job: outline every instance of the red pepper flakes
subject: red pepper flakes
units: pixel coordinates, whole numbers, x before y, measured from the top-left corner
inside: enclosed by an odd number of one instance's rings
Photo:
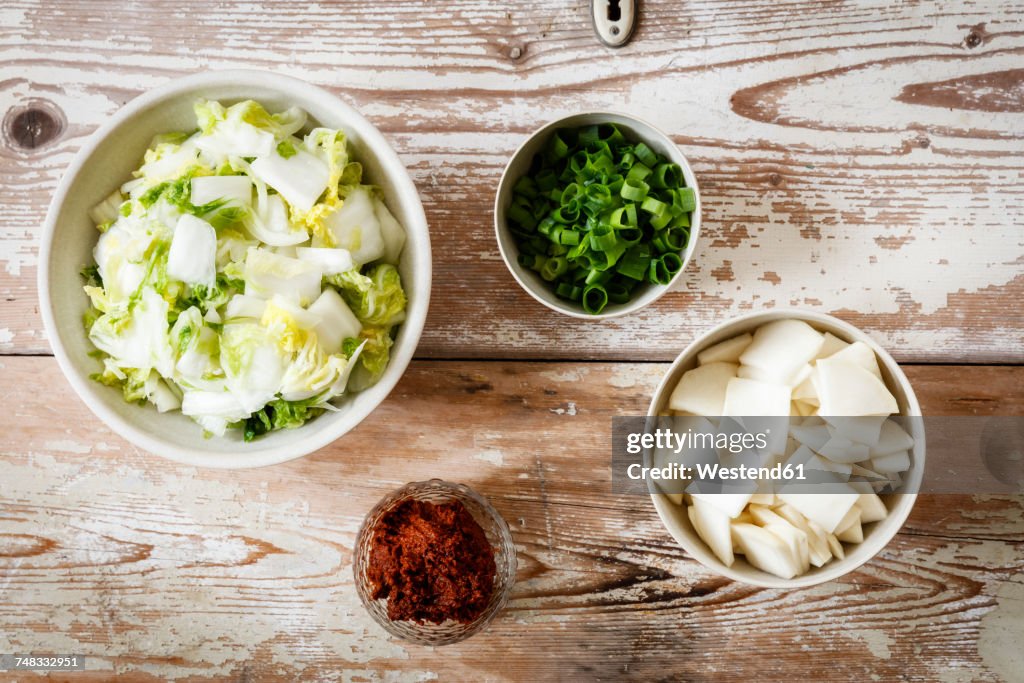
[[[386,511],[376,526],[371,544],[368,573],[373,599],[386,599],[388,617],[393,621],[428,622],[438,624],[451,620],[466,624],[475,620],[486,608],[493,594],[496,571],[494,551],[483,530],[463,504],[458,500],[439,504],[409,498]]]

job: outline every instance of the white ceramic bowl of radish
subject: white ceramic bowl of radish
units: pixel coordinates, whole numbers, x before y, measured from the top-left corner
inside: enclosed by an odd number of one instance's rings
[[[691,522],[687,504],[678,504],[665,494],[652,494],[652,500],[660,518],[676,541],[692,556],[708,568],[731,579],[752,585],[775,588],[801,588],[834,580],[856,569],[873,558],[890,542],[904,524],[916,500],[916,494],[899,492],[880,495],[888,512],[883,519],[862,525],[863,541],[855,544],[843,543],[845,555],[841,560],[838,556],[818,567],[812,566],[805,572],[790,578],[781,578],[753,566],[737,553],[731,566],[727,566],[700,536]],[[782,320],[804,321],[819,332],[827,332],[847,343],[862,342],[874,351],[883,382],[897,403],[899,416],[921,416],[920,407],[909,381],[892,357],[867,334],[853,326],[832,316],[807,310],[776,309],[735,318],[718,325],[695,340],[677,357],[657,388],[648,411],[649,416],[668,414],[670,397],[685,373],[698,366],[698,354],[719,343],[756,330],[769,323]],[[920,487],[925,465],[925,438],[920,420],[911,420],[908,428],[913,441],[910,469],[902,475],[903,491],[917,491]],[[824,497],[832,494],[810,494]]]
[[[372,412],[395,386],[412,358],[425,322],[431,286],[431,252],[427,224],[418,193],[403,164],[382,134],[354,109],[326,90],[294,78],[267,72],[242,70],[208,72],[174,80],[134,99],[110,117],[80,149],[58,187],[47,215],[41,247],[39,282],[41,311],[54,354],[66,377],[86,405],[116,433],[148,452],[194,466],[233,468],[271,465],[307,455],[339,439]],[[127,403],[119,391],[89,379],[98,368],[81,321],[89,303],[82,291],[81,268],[90,262],[98,236],[88,210],[106,197],[136,168],[154,134],[195,128],[194,104],[199,98],[231,103],[252,98],[274,112],[297,106],[309,114],[309,126],[320,125],[345,131],[354,158],[362,164],[367,182],[379,186],[389,209],[405,228],[408,237],[398,267],[408,299],[407,314],[394,343],[388,367],[374,386],[339,400],[339,411],[325,413],[296,429],[276,431],[250,443],[242,443],[240,434],[207,439],[191,420],[180,413],[159,413],[151,407]]]

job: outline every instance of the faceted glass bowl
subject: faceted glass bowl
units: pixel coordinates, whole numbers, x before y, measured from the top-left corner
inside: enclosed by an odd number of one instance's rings
[[[517,566],[516,551],[508,525],[488,501],[465,485],[432,479],[428,481],[410,483],[386,496],[368,514],[358,533],[355,545],[353,567],[357,592],[364,606],[377,623],[392,635],[407,641],[430,646],[446,645],[461,641],[483,630],[504,607],[515,581]],[[495,553],[496,570],[493,593],[489,604],[474,621],[464,624],[450,620],[441,624],[424,623],[420,624],[410,621],[393,621],[388,617],[386,599],[373,600],[371,596],[373,591],[368,575],[371,544],[377,526],[387,511],[409,498],[439,504],[456,500],[462,503],[482,528]]]

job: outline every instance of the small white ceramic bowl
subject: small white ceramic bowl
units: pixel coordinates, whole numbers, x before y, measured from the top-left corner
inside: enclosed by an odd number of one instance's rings
[[[699,238],[701,222],[701,200],[696,178],[685,156],[667,135],[652,125],[634,116],[611,112],[588,112],[561,118],[542,127],[529,136],[512,156],[500,180],[494,206],[494,221],[501,256],[513,276],[523,289],[539,302],[551,309],[570,316],[591,320],[616,317],[634,312],[657,300],[672,288],[685,271]],[[519,252],[512,234],[507,225],[506,212],[511,203],[514,185],[528,170],[536,153],[542,149],[556,129],[581,127],[601,123],[615,123],[632,139],[645,142],[651,148],[681,167],[687,187],[694,189],[697,204],[691,214],[690,239],[681,256],[683,266],[667,285],[642,284],[634,291],[634,295],[628,302],[620,304],[610,303],[600,314],[594,315],[585,312],[580,304],[559,298],[547,283],[535,272],[520,265],[517,258]]]
[[[909,515],[916,500],[916,494],[897,493],[881,496],[890,512],[885,519],[865,526],[864,541],[859,544],[844,544],[845,559],[834,559],[819,568],[812,567],[808,572],[791,579],[779,578],[751,566],[739,555],[731,568],[724,565],[697,534],[688,517],[685,505],[677,505],[663,495],[657,494],[651,496],[659,516],[675,540],[692,556],[705,566],[731,579],[752,585],[775,588],[801,588],[834,580],[852,571],[878,554],[898,532]],[[696,366],[698,352],[726,339],[754,330],[764,324],[781,319],[803,320],[821,332],[829,332],[847,342],[862,341],[870,346],[876,354],[886,385],[896,398],[902,416],[921,416],[920,407],[909,381],[892,357],[863,331],[833,316],[806,310],[788,309],[773,309],[731,319],[713,328],[695,340],[677,357],[657,388],[647,415],[658,415],[666,410],[669,397],[684,373]],[[904,478],[904,489],[910,491],[919,490],[925,467],[925,436],[920,419],[909,422],[914,443],[911,468]]]
[[[365,418],[391,391],[411,360],[425,322],[431,286],[431,254],[427,222],[415,187],[399,158],[379,131],[355,110],[324,89],[290,77],[259,71],[238,70],[203,73],[175,80],[132,100],[98,129],[77,154],[58,187],[47,215],[40,252],[39,285],[41,311],[52,348],[63,372],[86,405],[115,432],[146,451],[190,465],[229,468],[271,465],[306,455],[338,439]],[[246,99],[257,100],[273,112],[297,105],[309,114],[310,124],[342,129],[347,135],[354,158],[362,163],[366,179],[382,188],[387,205],[404,226],[408,235],[399,268],[408,297],[407,317],[398,334],[388,367],[377,385],[342,400],[340,412],[327,412],[297,429],[272,432],[246,445],[234,429],[223,437],[204,438],[201,427],[179,412],[160,414],[152,407],[125,403],[120,391],[88,379],[100,366],[88,355],[92,348],[81,322],[88,305],[79,271],[91,261],[98,234],[87,211],[132,176],[153,136],[160,133],[195,129],[194,102],[201,97],[231,103]]]

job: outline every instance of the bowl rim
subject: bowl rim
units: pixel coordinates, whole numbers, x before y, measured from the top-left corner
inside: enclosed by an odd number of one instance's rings
[[[429,228],[417,189],[396,152],[376,127],[353,107],[325,88],[291,76],[259,69],[226,69],[195,73],[172,79],[139,95],[123,105],[88,137],[65,170],[49,204],[40,241],[37,284],[41,315],[51,348],[61,370],[82,402],[111,430],[131,443],[161,457],[186,465],[219,469],[241,469],[274,465],[309,455],[338,439],[355,427],[380,405],[401,378],[413,357],[424,327],[430,299],[432,264]],[[373,391],[374,399],[359,405],[355,399],[346,411],[347,419],[308,429],[306,434],[287,444],[252,452],[241,458],[227,446],[218,452],[196,451],[169,443],[148,430],[139,427],[106,406],[94,393],[96,389],[74,364],[65,346],[51,306],[50,267],[58,216],[72,187],[99,146],[120,127],[138,114],[164,102],[186,96],[193,90],[218,86],[255,87],[328,103],[356,127],[382,165],[397,169],[391,180],[401,194],[412,198],[408,210],[413,217],[412,224],[422,225],[425,236],[421,272],[426,285],[417,295],[424,303],[410,311],[402,324],[403,344],[394,346],[388,367],[379,382],[358,395]]]
[[[856,561],[846,558],[828,563],[814,572],[808,572],[790,579],[784,579],[751,567],[756,574],[751,576],[724,565],[701,540],[696,542],[680,533],[673,517],[673,508],[679,507],[663,494],[650,494],[660,520],[667,531],[686,552],[706,568],[737,582],[767,588],[793,589],[810,587],[840,578],[872,560],[892,541],[902,528],[917,500],[917,493],[897,493],[900,497],[883,522],[888,522],[893,529],[889,535],[870,539],[872,551]],[[865,332],[853,325],[832,315],[813,310],[787,307],[763,309],[730,318],[708,329],[692,340],[677,356],[663,375],[653,394],[647,413],[653,416],[667,391],[670,379],[684,362],[691,359],[708,344],[707,339],[730,328],[743,326],[758,318],[779,319],[796,319],[837,330],[856,340],[864,341],[871,347],[906,395],[908,416],[921,416],[921,409],[911,384],[894,358]],[[925,465],[926,440],[922,432],[919,451],[915,443],[914,475],[910,483],[920,485]]]
[[[609,109],[592,111],[579,111],[560,117],[540,126],[527,135],[517,147],[506,163],[495,192],[493,214],[496,241],[503,261],[517,283],[535,300],[551,310],[575,318],[586,320],[598,320],[616,318],[636,312],[653,303],[672,290],[686,270],[695,252],[700,233],[702,204],[698,182],[687,157],[669,135],[645,119],[630,113]],[[636,297],[612,312],[589,314],[576,304],[553,302],[541,297],[519,273],[519,266],[506,250],[502,240],[502,232],[508,229],[503,210],[499,204],[503,188],[511,181],[509,174],[513,163],[535,139],[575,119],[596,116],[610,116],[619,117],[649,128],[666,146],[676,150],[687,186],[694,190],[695,206],[691,214],[690,239],[683,253],[683,265],[666,285],[649,284],[651,294],[647,297]]]

